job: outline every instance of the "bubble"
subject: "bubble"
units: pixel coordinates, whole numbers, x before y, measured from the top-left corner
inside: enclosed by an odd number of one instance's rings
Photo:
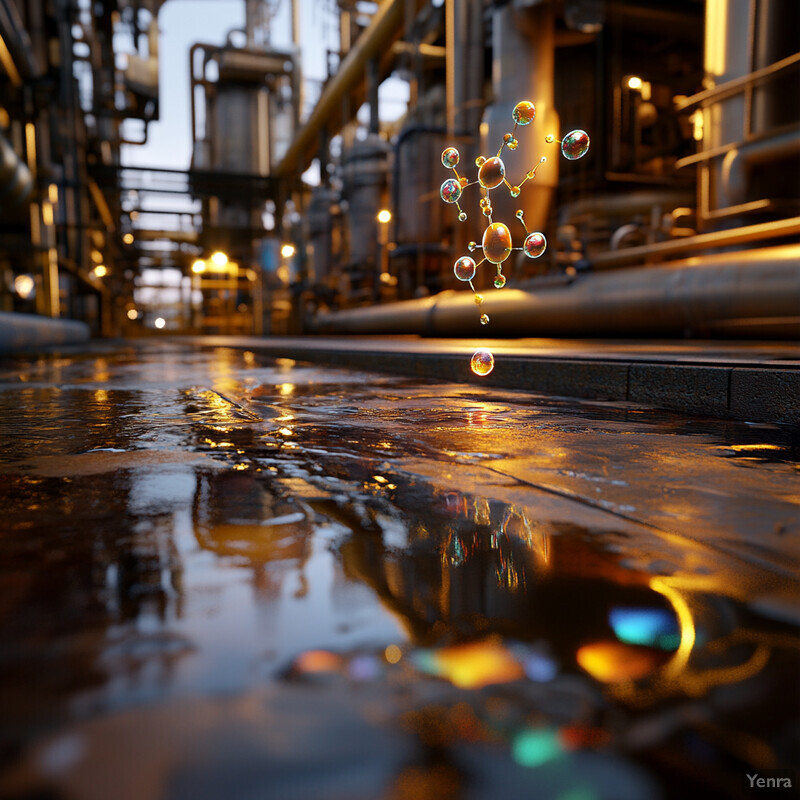
[[[462,211],[461,211],[458,216],[459,221],[463,222],[467,220],[467,216],[466,212]]]
[[[443,182],[440,189],[440,196],[442,200],[448,203],[453,203],[457,202],[461,195],[462,190],[459,181],[451,177]]]
[[[442,153],[441,159],[443,166],[449,169],[455,168],[459,162],[459,153],[457,149],[453,147],[447,147]]]
[[[561,149],[563,156],[569,160],[576,160],[584,156],[589,149],[590,141],[588,134],[582,130],[578,129],[570,132],[564,137],[561,143]]]
[[[529,101],[520,101],[515,107],[512,112],[512,118],[516,124],[523,126],[530,124],[534,120],[535,114],[535,107],[533,103]]]
[[[474,252],[477,248],[477,243],[474,241],[470,241],[468,244],[468,249],[470,252]]]
[[[520,210],[517,210],[515,215],[517,218],[521,220],[522,219],[524,215],[523,210],[519,209]]]
[[[555,136],[552,134],[548,134],[545,138],[545,142],[549,144],[551,144],[555,142]]]
[[[482,348],[473,353],[470,364],[472,372],[479,376],[486,376],[494,369],[494,357],[488,349]]]
[[[468,178],[462,175],[459,179],[460,184],[462,188],[466,187],[468,184]]]
[[[513,141],[513,137],[511,133],[506,133],[503,137],[503,142],[507,144]]]
[[[482,314],[480,317],[480,323],[483,325],[489,324],[490,320],[489,316],[486,314]]]
[[[506,277],[501,274],[497,274],[493,281],[495,288],[499,289],[503,288],[506,284]]]
[[[480,168],[485,163],[486,159],[482,156],[478,156],[475,160],[475,165]]]
[[[515,198],[519,196],[520,192],[521,191],[519,186],[512,186],[510,190],[510,196]]]
[[[495,156],[484,161],[479,170],[478,179],[481,186],[488,189],[497,187],[503,180],[505,176],[505,167],[503,162],[500,158]]]
[[[538,258],[545,252],[546,246],[546,239],[543,233],[539,232],[532,232],[525,238],[523,245],[523,249],[526,256],[530,258]]]
[[[476,263],[470,256],[464,256],[458,259],[457,259],[454,265],[454,273],[457,279],[461,281],[469,281],[473,279],[476,273]]]
[[[506,225],[499,222],[489,224],[484,232],[482,243],[482,247],[485,258],[492,263],[497,264],[502,262],[507,259],[512,247],[511,235]]]
[[[474,301],[476,305],[478,305],[482,304],[483,300],[484,299],[482,295],[478,293],[476,293],[474,297]]]
[[[510,150],[516,150],[518,146],[518,140],[516,139],[512,139],[507,145]]]

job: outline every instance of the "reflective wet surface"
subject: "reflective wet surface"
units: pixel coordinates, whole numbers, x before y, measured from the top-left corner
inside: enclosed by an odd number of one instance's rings
[[[522,393],[318,368],[243,351],[162,343],[96,347],[88,353],[0,362],[0,795],[4,798],[423,798],[549,798],[569,800],[752,796],[748,775],[792,777],[800,749],[800,605],[800,440],[797,429],[680,416],[621,404],[571,403]]]

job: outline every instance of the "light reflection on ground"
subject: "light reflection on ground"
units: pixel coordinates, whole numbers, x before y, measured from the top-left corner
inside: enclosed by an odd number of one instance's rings
[[[572,800],[673,797],[698,789],[707,797],[747,797],[745,772],[797,763],[798,561],[797,432],[688,418],[613,405],[561,403],[509,392],[311,368],[220,348],[209,351],[162,345],[50,360],[7,362],[0,371],[0,503],[6,518],[0,544],[1,797],[160,798],[481,798],[539,796]]]

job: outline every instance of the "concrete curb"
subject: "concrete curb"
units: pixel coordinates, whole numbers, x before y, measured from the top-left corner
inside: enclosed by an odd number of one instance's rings
[[[497,359],[494,372],[483,378],[473,375],[469,367],[469,359],[460,354],[442,353],[396,352],[355,348],[351,350],[317,347],[283,342],[273,345],[266,341],[255,344],[250,339],[247,348],[274,356],[312,362],[318,364],[507,388],[575,398],[623,401],[697,415],[769,423],[800,424],[800,370],[791,366],[752,366],[658,363],[639,360],[633,361],[503,355]]]

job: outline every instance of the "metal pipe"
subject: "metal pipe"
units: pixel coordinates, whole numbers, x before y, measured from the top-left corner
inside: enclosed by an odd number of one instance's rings
[[[735,229],[713,232],[643,246],[627,248],[623,250],[598,254],[592,258],[591,266],[596,269],[605,269],[639,263],[649,258],[657,256],[663,257],[692,252],[699,250],[738,245],[768,239],[800,234],[800,216],[787,219],[746,226]]]
[[[479,324],[472,295],[469,291],[449,291],[424,299],[318,315],[316,322],[319,334],[418,334],[436,336],[475,335],[509,336],[560,335],[606,336],[611,335],[700,335],[739,329],[758,334],[758,321],[771,321],[773,331],[783,332],[800,322],[800,245],[793,244],[761,249],[694,257],[677,262],[616,272],[588,273],[563,286],[550,285],[524,290],[508,288],[485,293],[484,309],[492,321],[487,329]]]
[[[342,100],[353,87],[364,79],[364,67],[370,59],[379,57],[402,32],[404,0],[385,0],[379,6],[368,27],[359,37],[340,65],[339,70],[325,85],[319,99],[305,124],[297,133],[276,170],[278,176],[287,176],[303,171],[308,167],[317,147],[319,134],[322,129],[330,126],[330,120],[337,117]],[[417,0],[416,8],[422,3]]]

